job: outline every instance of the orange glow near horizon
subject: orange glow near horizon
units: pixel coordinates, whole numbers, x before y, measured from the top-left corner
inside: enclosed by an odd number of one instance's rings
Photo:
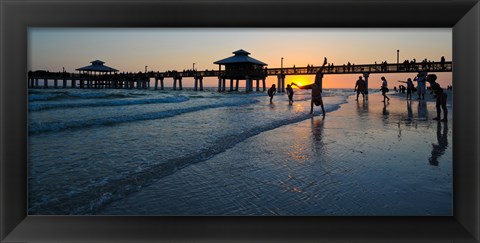
[[[303,76],[297,75],[295,76],[287,76],[285,79],[285,85],[289,84],[294,83],[300,86],[311,84],[313,82],[309,76]],[[291,87],[298,89],[298,87],[294,86]]]

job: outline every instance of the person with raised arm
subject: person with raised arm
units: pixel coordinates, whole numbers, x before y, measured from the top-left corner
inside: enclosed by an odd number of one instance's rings
[[[315,82],[312,84],[301,86],[298,85],[294,83],[291,84],[294,85],[301,89],[312,89],[311,104],[311,110],[310,114],[313,114],[313,108],[314,104],[317,106],[321,106],[322,112],[323,112],[323,116],[325,116],[325,111],[322,98],[322,88],[323,72],[324,68],[327,63],[327,59],[325,56],[323,66],[316,72],[315,78]]]
[[[410,77],[409,79],[408,77],[407,81],[403,81],[399,80],[398,82],[405,83],[407,84],[407,99],[410,99],[410,101],[412,97],[412,93],[414,89],[415,88],[413,83]]]

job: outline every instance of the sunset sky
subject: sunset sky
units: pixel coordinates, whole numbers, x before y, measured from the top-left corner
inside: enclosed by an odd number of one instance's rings
[[[28,70],[62,71],[63,66],[67,72],[74,72],[76,68],[87,66],[94,60],[102,60],[106,65],[124,72],[143,72],[147,65],[149,71],[159,71],[191,69],[194,62],[196,70],[219,69],[213,62],[233,55],[232,52],[241,49],[250,52],[252,57],[268,64],[268,68],[279,68],[282,56],[284,67],[313,65],[317,66],[321,65],[324,57],[328,57],[328,62],[340,65],[349,62],[356,64],[370,64],[383,62],[397,63],[397,50],[400,50],[400,62],[414,58],[418,61],[426,59],[438,62],[443,55],[447,61],[452,60],[452,29],[351,29],[293,28],[260,29],[256,28],[153,28],[143,29],[132,28],[128,29],[118,28],[30,28],[28,32]],[[358,75],[325,75],[324,88],[337,88],[353,87]],[[404,80],[415,77],[411,74],[384,74],[392,87],[399,84],[396,80]],[[292,81],[304,83],[313,81],[313,76],[287,76],[287,83]],[[441,73],[438,80],[442,86],[452,84],[452,73]],[[370,88],[380,83],[380,75],[370,75]],[[205,81],[205,86],[216,86],[217,80],[212,78]],[[184,87],[192,86],[193,80],[184,79]],[[267,86],[276,81],[276,77],[268,77]]]

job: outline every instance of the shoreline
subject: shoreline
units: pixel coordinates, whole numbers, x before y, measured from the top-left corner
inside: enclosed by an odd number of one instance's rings
[[[311,118],[258,134],[207,160],[184,168],[125,198],[107,205],[98,215],[116,215],[124,213],[131,215],[254,215],[377,216],[451,216],[452,212],[452,160],[451,103],[448,122],[438,122],[430,119],[435,111],[435,103],[428,93],[425,101],[417,100],[408,101],[398,93],[391,95],[391,102],[383,103],[381,93],[372,93],[366,102],[354,101],[356,94],[348,96],[347,103],[341,104],[339,109],[327,113],[324,119],[317,110]]]

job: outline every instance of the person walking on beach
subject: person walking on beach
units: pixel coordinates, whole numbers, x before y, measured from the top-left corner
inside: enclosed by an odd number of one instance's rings
[[[391,99],[385,94],[389,91],[388,88],[388,84],[386,78],[382,76],[381,78],[382,82],[381,89],[383,97],[384,97],[383,102],[386,102],[386,98],[388,102]]]
[[[293,89],[290,84],[288,84],[286,89],[287,91],[287,93],[289,101],[289,105],[292,105],[293,103],[293,95],[294,93]]]
[[[436,107],[437,117],[433,118],[433,120],[440,120],[440,119],[441,115],[441,110],[443,110],[443,114],[444,116],[442,120],[441,118],[441,121],[448,121],[447,114],[448,116],[448,111],[446,106],[447,100],[447,95],[436,81],[437,77],[435,74],[431,74],[427,75],[426,80],[430,83],[430,87],[434,96],[436,99]]]
[[[292,85],[294,85],[301,89],[312,89],[311,106],[311,110],[310,114],[313,114],[313,107],[314,105],[318,106],[322,106],[321,107],[323,114],[324,117],[325,115],[325,111],[322,98],[322,88],[323,72],[324,68],[327,63],[327,59],[325,56],[323,66],[316,72],[315,78],[315,82],[312,84],[307,85],[303,86],[300,86],[292,82]]]
[[[358,101],[359,94],[361,93],[364,101],[365,99],[366,84],[365,82],[362,78],[362,76],[359,76],[359,78],[356,82],[356,84],[354,90],[355,92],[356,90],[357,94],[355,101]]]

